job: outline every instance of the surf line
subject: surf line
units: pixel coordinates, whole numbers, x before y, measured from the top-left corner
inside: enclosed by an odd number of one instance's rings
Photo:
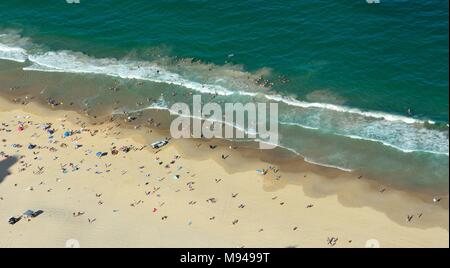
[[[250,102],[245,104],[241,103],[225,103],[225,113],[222,112],[222,108],[221,104],[210,102],[202,106],[201,95],[193,95],[192,113],[189,104],[179,102],[172,105],[170,109],[175,114],[179,116],[171,122],[170,128],[170,132],[173,138],[177,139],[182,138],[205,138],[210,139],[215,138],[238,139],[245,139],[245,136],[250,139],[259,140],[259,149],[273,149],[277,147],[279,138],[278,131],[278,103],[269,103],[269,110],[266,103],[256,103]],[[245,127],[247,125],[247,132]],[[225,130],[223,128],[224,124]]]

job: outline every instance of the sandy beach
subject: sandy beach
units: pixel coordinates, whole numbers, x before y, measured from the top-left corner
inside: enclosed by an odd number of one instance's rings
[[[161,259],[165,263],[213,263],[226,262],[266,263],[300,259],[297,248],[449,248],[449,157],[448,4],[444,1],[208,1],[68,1],[0,1],[0,187],[0,248],[168,248],[172,257],[142,255],[150,261]],[[271,255],[271,248],[285,248],[264,261],[255,259],[255,253]],[[228,259],[226,252],[239,252],[239,257]],[[222,261],[213,251],[223,252]],[[336,261],[333,251],[334,257],[317,259]],[[414,257],[398,258],[415,261]]]
[[[243,157],[233,148],[219,146],[211,150],[211,141],[171,140],[168,145],[159,150],[152,149],[136,136],[110,122],[93,125],[84,117],[74,112],[54,110],[32,103],[25,105],[13,104],[2,99],[0,105],[0,247],[60,247],[73,246],[75,239],[81,247],[343,247],[448,247],[448,198],[443,196],[440,202],[432,202],[432,196],[425,197],[377,185],[363,179],[356,178],[355,174],[330,171],[318,172],[306,165],[302,172],[290,172],[270,163],[255,159],[251,161]],[[9,218],[20,215],[27,210],[43,210],[42,214],[30,220],[23,218],[13,225],[8,223]],[[161,140],[161,134],[147,133],[150,140]],[[267,170],[266,175],[255,172],[257,168]],[[321,174],[336,174],[332,179]],[[223,154],[229,155],[226,159],[220,158]]]

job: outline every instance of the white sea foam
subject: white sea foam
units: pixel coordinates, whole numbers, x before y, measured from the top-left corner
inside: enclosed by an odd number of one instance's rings
[[[225,96],[236,94],[247,96],[257,96],[259,93],[244,91],[232,91],[220,85],[209,84],[205,84],[189,80],[175,73],[169,72],[160,67],[150,63],[146,62],[119,60],[107,58],[99,59],[93,58],[80,53],[68,51],[49,52],[37,54],[28,55],[23,48],[5,46],[0,43],[0,53],[4,52],[4,58],[23,62],[28,58],[33,64],[24,68],[25,70],[57,72],[101,74],[120,78],[146,80],[159,83],[163,83],[176,85],[191,89],[204,94],[213,94]],[[425,121],[416,119],[409,117],[374,111],[365,111],[355,108],[325,103],[307,102],[284,96],[276,95],[262,94],[267,99],[283,103],[292,106],[304,108],[314,108],[330,110],[343,113],[348,113],[390,121],[401,121],[408,124],[424,123],[435,124],[432,120]]]
[[[353,172],[353,170],[351,169],[338,166],[329,164],[326,164],[314,161],[308,158],[304,157],[304,160],[309,163],[316,165],[324,166],[325,167],[332,168],[347,172]]]
[[[304,108],[314,108],[330,110],[343,113],[357,114],[366,117],[381,119],[388,121],[401,121],[408,124],[413,124],[418,123],[422,124],[426,122],[433,124],[435,123],[432,121],[424,121],[404,116],[372,111],[362,111],[360,109],[325,103],[306,102],[298,100],[288,97],[277,95],[265,95],[266,98],[270,100],[284,103],[293,106]]]
[[[112,112],[113,115],[127,114],[136,113],[142,112],[146,110],[164,110],[168,111],[172,113],[169,108],[163,96],[161,96],[157,101],[143,108],[131,110],[124,108],[117,109]]]
[[[306,129],[315,130],[319,130],[319,128],[315,127],[308,126],[306,125],[293,122],[278,122],[282,125],[296,126]]]
[[[48,52],[39,54],[29,55],[28,58],[33,64],[23,69],[27,70],[53,72],[81,73],[92,74],[100,74],[127,79],[136,79],[176,85],[191,89],[198,92],[206,94],[212,94],[225,96],[234,94],[233,92],[219,85],[204,84],[186,79],[179,75],[165,70],[163,68],[147,62],[120,60],[106,58],[100,59],[92,58],[81,53],[66,51],[59,51],[57,52]]]
[[[419,125],[419,129],[423,129],[424,121],[408,117],[380,112],[366,111],[354,108],[324,103],[310,103],[283,96],[263,94],[264,98],[274,101],[281,102],[290,106],[299,107],[306,109],[318,109],[329,112],[333,112],[340,117],[346,114],[359,116],[360,125],[355,124],[351,129],[358,129],[358,133],[343,133],[347,131],[344,125],[342,130],[336,129],[336,134],[349,137],[359,137],[371,141],[377,141],[385,145],[407,152],[418,151],[448,155],[448,143],[442,142],[442,137],[435,138],[427,133],[418,133],[414,126]],[[29,55],[29,60],[34,64],[23,69],[30,70],[99,74],[130,79],[139,79],[182,86],[204,94],[214,94],[225,96],[244,93],[228,90],[222,86],[198,83],[187,79],[175,73],[166,71],[162,68],[147,62],[140,62],[111,59],[97,59],[89,57],[81,53],[76,53],[68,51],[50,52],[34,55]],[[374,120],[383,123],[377,125],[381,128],[375,130],[376,134],[370,133],[366,135],[357,134],[374,131],[374,124],[366,121]],[[396,123],[403,123],[403,126],[396,132],[389,131]],[[322,127],[303,124],[302,128],[319,129]],[[147,108],[159,108],[155,106]],[[250,96],[254,94],[249,91]],[[447,149],[444,148],[447,143]]]
[[[433,130],[425,130],[422,128],[416,128],[405,124],[402,129],[398,130],[399,125],[389,124],[391,125],[381,127],[377,124],[372,123],[367,123],[366,125],[357,127],[351,129],[329,131],[323,132],[329,135],[334,135],[347,138],[367,141],[379,143],[385,146],[390,147],[405,153],[419,152],[444,155],[449,156],[448,147],[449,149],[449,142],[444,132]],[[292,126],[314,130],[320,130],[320,128],[312,127],[303,124],[292,122],[278,122],[282,125]],[[375,129],[377,138],[371,137],[375,134],[370,133],[370,129]],[[351,134],[352,132],[358,133],[360,134]],[[384,125],[389,125],[385,121]],[[421,130],[421,134],[416,133]],[[390,131],[386,131],[387,128]]]
[[[13,46],[10,41],[3,45],[0,38],[0,58],[20,62],[30,61],[31,65],[22,69],[32,71],[78,73],[89,74],[97,74],[128,79],[136,79],[168,84],[176,85],[205,94],[211,94],[223,96],[239,95],[253,97],[258,95],[271,101],[279,102],[294,108],[298,107],[316,112],[313,110],[336,113],[331,117],[342,118],[347,114],[356,116],[361,124],[351,127],[357,133],[347,133],[336,128],[336,134],[355,139],[362,139],[376,142],[407,152],[419,151],[448,155],[448,139],[443,132],[438,135],[439,131],[425,129],[424,124],[435,124],[430,120],[421,120],[405,116],[373,111],[365,111],[360,109],[332,104],[302,101],[290,97],[278,95],[272,95],[241,90],[232,90],[223,85],[210,84],[193,81],[179,74],[166,70],[162,67],[150,62],[123,60],[108,58],[101,59],[90,57],[82,53],[67,51],[63,51],[36,53],[29,53],[23,48],[19,46]],[[316,124],[291,122],[283,122],[282,124],[297,125],[303,128],[318,130],[323,129],[320,123]],[[388,130],[393,127],[388,123],[403,124],[399,131],[393,134],[407,137],[399,140],[391,137]],[[157,109],[168,110],[167,106],[156,104],[145,109]],[[379,129],[374,129],[374,125],[369,121],[378,121],[383,123],[378,125]],[[414,131],[417,127],[422,131]],[[298,114],[302,111],[293,110]],[[20,44],[26,43],[20,39]],[[1,39],[7,35],[0,35]],[[406,127],[409,125],[415,128]],[[407,138],[411,138],[408,142]]]
[[[27,59],[27,55],[25,50],[21,48],[17,47],[11,47],[7,45],[0,43],[0,59],[9,60],[22,63],[26,61]]]
[[[363,137],[356,135],[347,135],[335,134],[337,135],[353,139],[369,141],[380,143],[384,145],[385,146],[391,147],[397,150],[401,151],[405,153],[420,152],[435,154],[440,154],[444,155],[449,156],[449,152],[445,152],[428,150],[422,150],[406,149],[399,146],[397,146],[387,142],[371,138]]]

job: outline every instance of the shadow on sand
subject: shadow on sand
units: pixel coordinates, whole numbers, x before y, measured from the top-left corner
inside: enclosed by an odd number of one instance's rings
[[[10,174],[9,169],[11,167],[18,161],[18,158],[13,156],[11,156],[1,161],[0,162],[0,183],[2,183],[6,177]]]

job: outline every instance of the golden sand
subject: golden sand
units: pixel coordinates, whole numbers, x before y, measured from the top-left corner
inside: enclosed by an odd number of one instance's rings
[[[159,151],[155,151],[131,136],[119,135],[120,130],[111,123],[92,125],[84,118],[72,112],[52,111],[34,104],[24,106],[12,105],[1,99],[0,106],[0,211],[0,247],[65,247],[67,241],[77,241],[81,247],[363,247],[370,245],[385,247],[449,247],[448,218],[448,206],[425,201],[414,195],[392,189],[380,191],[370,183],[345,174],[332,178],[325,178],[312,170],[293,173],[275,168],[264,175],[255,172],[255,167],[266,169],[272,164],[258,160],[244,162],[232,148],[218,148],[213,153],[219,155],[225,151],[231,156],[225,160],[218,157],[195,157],[185,152],[191,150],[195,152],[207,147],[207,143],[173,140]],[[28,209],[45,211],[30,221],[23,219],[13,225],[8,223],[9,217],[18,216]],[[49,122],[55,130],[53,142],[49,143],[49,135],[41,126]],[[63,133],[68,130],[81,131],[63,139]],[[233,169],[221,162],[238,163],[239,168]],[[107,152],[107,156],[97,157],[96,152]],[[114,146],[119,151],[116,156],[110,152]],[[120,150],[124,145],[131,149],[127,153]],[[30,143],[38,146],[32,150],[27,148]],[[21,144],[22,148],[14,148],[12,144]],[[19,132],[20,121],[25,129]]]

